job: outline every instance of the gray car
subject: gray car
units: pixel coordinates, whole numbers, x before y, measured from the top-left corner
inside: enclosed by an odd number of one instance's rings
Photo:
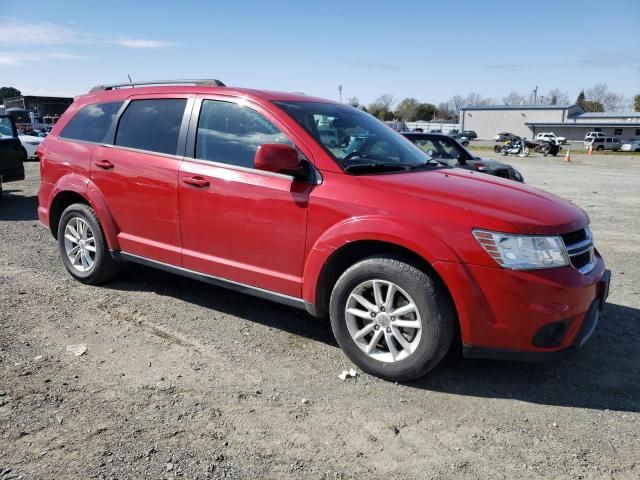
[[[595,138],[591,138],[583,143],[586,150],[590,148],[597,151],[609,150],[616,151],[620,150],[622,143],[617,137],[599,137]]]
[[[473,155],[457,141],[447,135],[428,133],[402,132],[402,134],[432,158],[458,168],[480,172],[524,183],[524,179],[521,173],[510,165],[496,160],[477,157]]]

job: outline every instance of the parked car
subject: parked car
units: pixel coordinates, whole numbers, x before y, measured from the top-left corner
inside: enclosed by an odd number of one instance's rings
[[[397,382],[420,377],[437,365],[458,337],[466,356],[521,359],[556,358],[584,344],[594,330],[607,296],[610,275],[591,237],[588,215],[576,205],[531,186],[446,165],[425,155],[422,150],[372,116],[350,106],[304,95],[226,87],[217,80],[167,86],[156,81],[152,87],[131,83],[98,87],[76,98],[38,149],[41,172],[38,217],[57,239],[63,265],[80,282],[99,285],[117,274],[119,262],[132,261],[279,302],[319,316],[328,315],[338,344],[361,370]],[[356,150],[330,149],[316,127],[316,118],[329,118],[332,125],[365,139]]]
[[[567,143],[567,139],[568,138],[555,135],[553,132],[548,132],[544,133],[539,133],[536,135],[535,140],[540,141],[548,141],[553,140],[559,144],[561,145]]]
[[[640,152],[640,140],[630,140],[630,141],[623,143],[620,148],[621,151],[630,152]]]
[[[22,134],[18,136],[26,155],[27,159],[36,159],[36,152],[38,147],[44,139],[44,137],[38,137],[40,136]]]
[[[518,139],[519,137],[514,134],[507,132],[500,132],[494,136],[494,140],[497,142],[501,142],[510,141],[514,139]]]
[[[525,182],[521,173],[510,165],[491,159],[477,157],[472,154],[457,141],[451,137],[439,134],[403,132],[403,135],[422,150],[430,157],[439,160],[443,161],[452,166],[468,170],[475,171],[513,180],[520,182]]]
[[[597,138],[591,138],[584,142],[584,148],[587,149],[591,148],[596,151],[609,150],[615,151],[620,150],[622,145],[620,141],[617,137],[599,137]]]
[[[477,139],[477,134],[475,131],[471,130],[464,130],[460,133],[464,136],[470,139],[470,140],[474,140]]]
[[[3,183],[23,180],[25,176],[24,166],[25,154],[18,138],[17,131],[13,118],[7,115],[0,115],[0,198],[2,197]]]
[[[460,134],[456,133],[454,134],[449,134],[448,136],[453,139],[457,140],[458,142],[464,146],[468,146],[470,142],[468,138]]]
[[[594,132],[588,132],[585,136],[584,141],[586,142],[594,138],[604,138],[607,136],[602,132],[598,132],[592,131]]]

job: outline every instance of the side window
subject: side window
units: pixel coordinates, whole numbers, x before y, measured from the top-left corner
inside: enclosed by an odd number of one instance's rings
[[[187,99],[150,99],[148,100],[135,100],[130,103],[120,119],[115,139],[115,145],[173,155],[177,154],[178,139]]]
[[[106,134],[122,103],[123,102],[111,102],[88,105],[79,110],[75,115],[60,133],[60,137],[68,139],[86,141],[99,143],[103,142]]]
[[[14,138],[14,131],[12,123],[10,117],[0,117],[0,139],[7,138]]]
[[[197,131],[195,158],[203,160],[207,160],[249,168],[253,168],[254,164],[255,153],[260,145],[268,143],[285,143],[292,144],[283,133],[278,130],[274,125],[254,110],[234,103],[214,100],[205,100],[202,104]]]

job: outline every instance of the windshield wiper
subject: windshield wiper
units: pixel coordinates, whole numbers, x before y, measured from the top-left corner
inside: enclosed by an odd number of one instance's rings
[[[355,164],[344,167],[344,172],[351,173],[379,172],[407,170],[410,166],[406,165],[392,163],[366,163],[362,164]]]
[[[412,165],[408,168],[411,170],[425,169],[432,168],[442,168],[449,167],[451,166],[447,163],[433,159],[421,164]]]

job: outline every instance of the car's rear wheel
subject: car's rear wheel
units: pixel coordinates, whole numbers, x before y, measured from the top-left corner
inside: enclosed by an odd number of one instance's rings
[[[348,357],[362,370],[373,375],[395,381],[408,381],[424,375],[438,364],[450,347],[455,329],[455,316],[453,306],[443,287],[423,271],[399,258],[388,256],[378,256],[369,258],[357,263],[345,271],[335,284],[330,301],[330,315],[333,332],[340,346]]]
[[[74,278],[86,284],[99,284],[112,278],[118,272],[118,265],[110,256],[103,232],[95,212],[90,206],[83,204],[73,204],[65,209],[60,219],[58,226],[57,236],[61,255],[65,267]]]

